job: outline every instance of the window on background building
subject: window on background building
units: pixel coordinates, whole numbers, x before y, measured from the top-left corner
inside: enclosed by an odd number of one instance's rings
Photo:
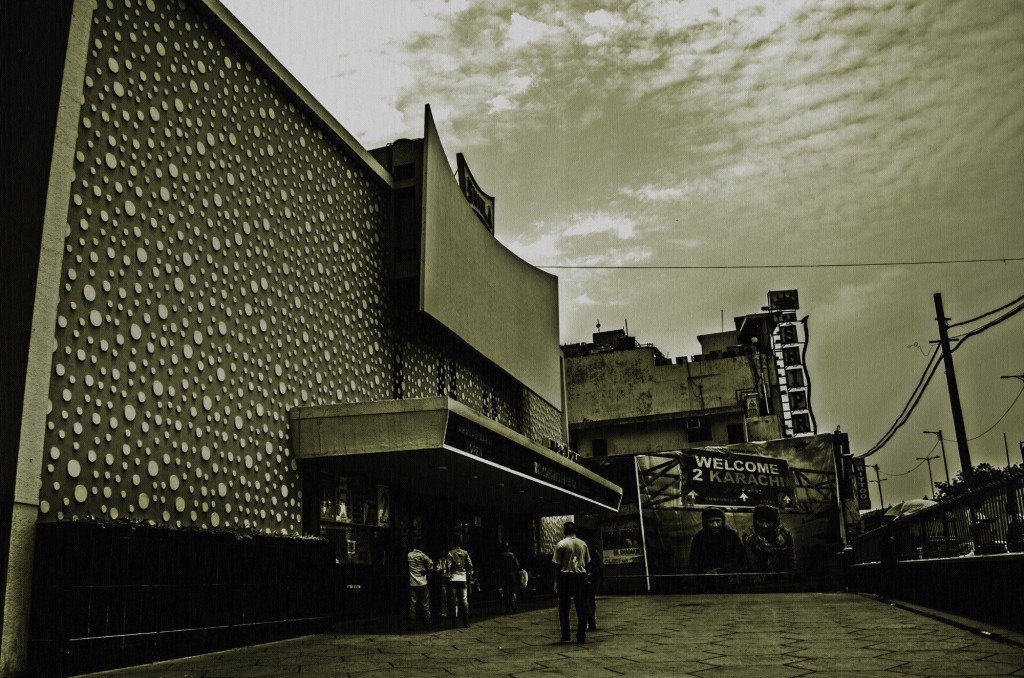
[[[712,436],[710,424],[706,418],[702,417],[692,417],[686,419],[686,429],[687,437],[689,442],[706,442],[712,440]]]
[[[792,422],[794,434],[798,434],[811,433],[811,422],[808,414],[797,414],[793,416]]]
[[[592,457],[606,457],[608,453],[607,450],[607,440],[602,438],[598,439],[593,439],[591,443],[592,449]]]
[[[742,424],[729,424],[727,427],[728,442],[731,444],[746,442],[744,434],[744,428]]]

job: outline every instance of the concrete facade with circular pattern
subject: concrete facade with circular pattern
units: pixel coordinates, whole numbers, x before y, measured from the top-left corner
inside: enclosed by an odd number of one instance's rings
[[[539,442],[562,439],[561,413],[428,323],[405,322],[392,306],[387,273],[388,185],[323,120],[314,115],[231,33],[190,4],[146,0],[105,0],[92,13],[60,279],[39,507],[41,521],[123,517],[174,527],[237,527],[292,533],[300,531],[301,486],[288,435],[288,410],[302,406],[448,394]]]

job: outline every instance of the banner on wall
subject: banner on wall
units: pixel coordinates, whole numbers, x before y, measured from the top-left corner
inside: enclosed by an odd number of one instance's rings
[[[830,552],[841,539],[837,477],[831,433],[797,438],[638,455],[635,459],[648,561],[651,575],[755,573],[784,573],[809,585],[826,579]],[[615,537],[629,533],[622,521],[610,517],[604,527],[606,563],[631,562],[628,558],[642,559],[642,551],[617,553]],[[627,481],[625,465],[618,470]],[[636,544],[642,543],[637,533]]]

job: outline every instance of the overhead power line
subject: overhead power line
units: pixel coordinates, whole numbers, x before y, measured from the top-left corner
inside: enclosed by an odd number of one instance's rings
[[[1024,386],[1016,396],[1007,409],[993,425],[980,434],[968,439],[968,442],[976,440],[982,437],[992,431],[1005,417],[1009,413],[1020,398],[1023,393],[1024,395]]]
[[[938,359],[939,353],[937,349],[932,354],[917,385],[897,418],[880,440],[858,457],[865,458],[874,454],[884,447],[901,427],[909,420],[910,416],[922,398],[925,390],[941,363]],[[1014,301],[999,307],[979,316],[975,320],[991,315],[1005,309],[1015,303],[1019,304],[1000,316],[979,327],[951,339],[957,342],[950,350],[951,353],[959,349],[966,340],[983,332],[1001,323],[1024,310],[1024,303],[1020,303],[1024,296]]]
[[[985,317],[992,315],[1024,300],[1024,295],[1022,295],[1004,305],[971,319],[947,325],[947,329],[972,323]]]
[[[1009,257],[1005,258],[937,260],[879,262],[818,263],[800,264],[742,264],[720,265],[550,265],[534,264],[536,268],[568,270],[719,270],[832,268],[903,266],[993,263],[1003,263],[1024,261],[1024,257]]]
[[[906,472],[900,473],[890,473],[879,470],[878,472],[882,475],[893,477],[906,476],[918,469],[925,463],[925,458],[929,457],[939,444],[938,440],[932,447],[921,461]]]

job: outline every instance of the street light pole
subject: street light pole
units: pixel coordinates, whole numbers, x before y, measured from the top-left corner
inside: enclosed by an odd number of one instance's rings
[[[935,495],[935,490],[930,461],[939,458],[939,455],[931,455],[924,457],[918,457],[915,459],[924,461],[927,463],[932,499],[934,499]]]
[[[951,483],[950,478],[947,461],[942,429],[935,431],[924,431],[925,434],[935,434],[938,438],[941,449],[947,485]]]

